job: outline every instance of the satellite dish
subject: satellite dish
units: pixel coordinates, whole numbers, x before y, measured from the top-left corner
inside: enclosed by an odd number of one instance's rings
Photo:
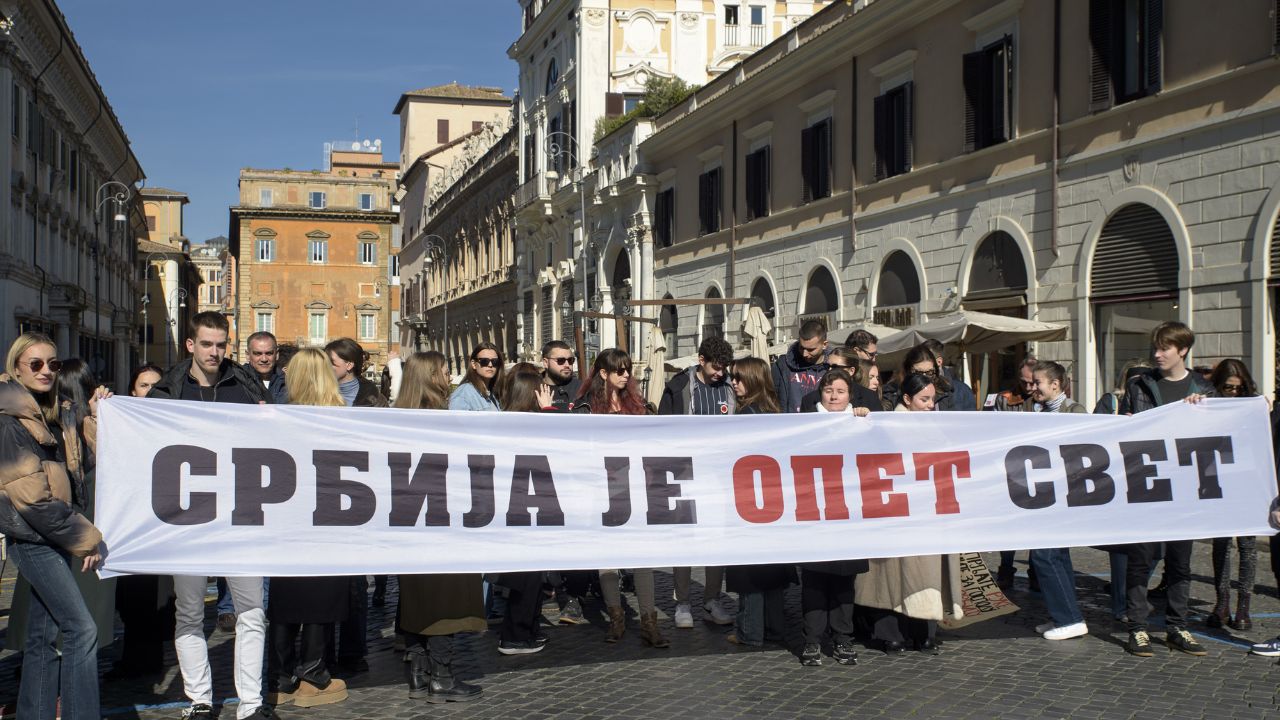
[[[371,145],[370,141],[366,139],[362,142],[363,147],[367,148],[371,146]]]
[[[374,146],[380,147],[382,143],[381,139],[375,139],[374,142]]]
[[[351,149],[356,151],[360,150],[361,147],[359,142],[353,142],[352,145]]]

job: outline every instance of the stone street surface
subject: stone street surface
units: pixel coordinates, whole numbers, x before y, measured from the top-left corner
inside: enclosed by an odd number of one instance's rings
[[[670,569],[658,573],[660,620],[672,647],[661,651],[642,647],[633,615],[625,638],[617,647],[604,644],[603,607],[595,597],[586,604],[593,625],[545,628],[551,639],[546,651],[530,656],[500,657],[493,632],[470,638],[462,676],[484,687],[481,701],[441,706],[407,699],[400,655],[390,649],[396,585],[392,578],[385,609],[371,609],[369,672],[350,678],[350,699],[342,704],[310,709],[279,708],[281,718],[303,719],[474,717],[547,718],[902,718],[1280,718],[1280,668],[1275,659],[1247,655],[1247,644],[1280,634],[1280,607],[1264,541],[1259,543],[1259,591],[1254,600],[1255,629],[1246,634],[1208,630],[1202,623],[1213,598],[1208,542],[1200,542],[1194,560],[1193,612],[1200,616],[1193,628],[1210,654],[1198,659],[1157,645],[1155,658],[1139,659],[1123,652],[1124,629],[1112,622],[1105,593],[1107,556],[1088,547],[1073,551],[1079,592],[1091,633],[1087,638],[1054,643],[1038,638],[1031,628],[1047,619],[1041,599],[1027,588],[1025,552],[1018,555],[1019,577],[1011,596],[1023,611],[939,635],[946,642],[940,657],[910,652],[894,658],[859,646],[860,663],[854,667],[837,665],[827,656],[822,667],[802,667],[799,663],[799,590],[789,591],[790,646],[741,651],[725,641],[726,629],[700,621],[692,631],[673,628]],[[115,718],[177,718],[185,704],[171,646],[167,649],[170,669],[159,683],[105,683],[102,690],[104,715]],[[207,621],[218,703],[235,695],[230,676],[232,635],[215,630],[212,604]],[[0,703],[11,707],[17,688],[18,654],[0,654]],[[11,562],[5,572],[0,607],[8,607],[14,575]],[[1161,601],[1156,601],[1153,638],[1161,641]],[[108,669],[118,649],[102,650],[102,670]],[[234,718],[234,704],[226,704],[219,717]],[[997,556],[987,555],[988,566],[995,568]],[[554,619],[554,603],[544,609]]]

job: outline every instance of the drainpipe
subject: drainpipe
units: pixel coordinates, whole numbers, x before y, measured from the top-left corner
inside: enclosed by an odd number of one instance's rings
[[[1052,103],[1053,120],[1051,138],[1052,147],[1051,154],[1051,224],[1050,249],[1054,258],[1059,257],[1058,237],[1059,219],[1059,153],[1060,95],[1061,7],[1061,0],[1054,0],[1053,60]]]

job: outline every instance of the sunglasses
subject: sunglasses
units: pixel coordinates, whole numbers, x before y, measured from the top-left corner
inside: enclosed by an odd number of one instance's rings
[[[630,375],[632,371],[631,367],[625,367],[612,371],[612,373],[620,376],[625,375]]]
[[[1242,384],[1233,384],[1229,383],[1222,386],[1222,391],[1224,392],[1235,393],[1242,392],[1244,388]]]
[[[481,367],[490,368],[494,368],[499,366],[500,362],[499,358],[476,358],[472,360]]]
[[[39,359],[34,359],[26,363],[32,372],[40,372],[46,365],[46,361]],[[50,371],[56,373],[62,369],[62,361],[54,359],[47,362],[47,365]]]
[[[569,357],[546,358],[557,364],[562,366],[567,364],[572,365],[576,362],[576,358],[571,356]]]

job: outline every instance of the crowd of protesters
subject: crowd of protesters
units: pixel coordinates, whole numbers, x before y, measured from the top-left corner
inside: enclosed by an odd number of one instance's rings
[[[201,312],[192,318],[186,348],[190,356],[168,370],[150,364],[135,369],[127,392],[132,396],[205,402],[506,412],[697,415],[967,411],[1089,413],[1072,391],[1064,365],[1027,358],[1018,369],[1017,386],[980,402],[947,362],[944,346],[931,340],[914,347],[882,384],[876,337],[861,329],[833,348],[821,322],[804,322],[793,345],[777,360],[736,356],[728,341],[710,337],[701,343],[696,364],[679,370],[666,384],[657,408],[644,400],[627,351],[605,348],[581,374],[571,345],[555,340],[542,347],[541,365],[524,362],[508,366],[499,347],[485,342],[471,349],[462,382],[453,388],[444,355],[432,351],[391,358],[382,388],[365,378],[365,352],[349,338],[294,353],[285,363],[271,333],[255,333],[247,341],[248,363],[239,366],[227,357],[229,326],[222,314]],[[95,570],[102,558],[102,535],[91,522],[98,402],[111,394],[79,359],[58,359],[56,344],[46,336],[26,332],[10,347],[0,385],[0,530],[34,601],[29,602],[17,713],[22,718],[71,720],[99,717],[97,649],[100,632],[75,575]],[[750,647],[782,642],[788,628],[782,593],[799,584],[804,644],[798,655],[803,666],[822,665],[825,646],[838,664],[856,664],[855,638],[884,653],[939,653],[938,622],[962,614],[958,558],[946,555],[707,568],[700,607],[693,602],[691,567],[673,567],[675,630],[693,628],[695,606],[706,621],[732,627],[727,642]],[[400,576],[395,641],[403,649],[408,696],[432,703],[474,701],[483,691],[455,675],[460,635],[485,632],[496,615],[499,654],[539,653],[549,640],[540,628],[544,598],[555,597],[561,625],[585,625],[589,594],[602,599],[607,622],[603,642],[620,643],[628,632],[623,590],[634,592],[639,608],[639,640],[653,649],[670,647],[657,614],[654,568]],[[376,577],[371,600],[366,577],[268,578],[219,578],[218,627],[235,633],[234,678],[240,719],[273,717],[276,705],[318,706],[347,699],[345,678],[365,671],[367,607],[385,602],[387,577]],[[115,603],[124,631],[119,657],[107,678],[153,675],[163,670],[163,643],[172,638],[188,706],[183,718],[213,718],[212,676],[204,629],[209,577],[126,576],[115,582]],[[1207,654],[1189,630],[1191,540],[1111,546],[1111,612],[1128,627],[1128,653],[1151,657],[1150,595],[1166,597],[1166,645],[1189,655]],[[1129,415],[1174,402],[1260,395],[1245,364],[1231,358],[1208,370],[1186,366],[1195,336],[1187,326],[1170,322],[1153,331],[1151,358],[1126,365],[1114,389],[1098,400],[1091,412]],[[1251,630],[1250,601],[1256,579],[1256,537],[1212,539],[1215,603],[1205,625]],[[1030,550],[1030,581],[1041,593],[1051,621],[1036,629],[1048,640],[1065,640],[1089,633],[1076,596],[1070,548]],[[1003,551],[996,581],[1007,590],[1013,582],[1015,553]],[[1251,647],[1257,655],[1280,656],[1280,637]],[[1270,557],[1280,585],[1280,543],[1272,536]],[[1161,560],[1164,576],[1152,590],[1149,581]],[[1238,554],[1233,606],[1231,548]]]

